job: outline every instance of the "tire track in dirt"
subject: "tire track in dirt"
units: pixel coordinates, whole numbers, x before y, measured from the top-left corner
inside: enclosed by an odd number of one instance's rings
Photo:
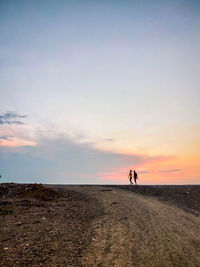
[[[107,187],[93,186],[76,186],[72,189],[86,193],[97,200],[104,210],[104,214],[93,221],[91,227],[94,234],[90,245],[82,257],[82,262],[83,266],[92,267],[97,266],[106,267],[115,266],[119,267],[130,266],[200,266],[200,218],[186,212],[178,208],[159,201],[151,197],[147,197],[122,190],[114,188],[104,189]]]

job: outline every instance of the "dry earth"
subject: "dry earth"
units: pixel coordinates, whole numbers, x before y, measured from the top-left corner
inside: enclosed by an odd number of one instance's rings
[[[196,205],[196,192],[193,207],[190,200],[190,208],[181,204],[182,208],[176,206],[174,197],[172,202],[164,202],[151,196],[146,196],[130,191],[130,187],[84,186],[53,186],[46,188],[50,191],[45,191],[41,188],[29,188],[26,193],[2,193],[2,198],[0,204],[1,211],[0,220],[0,258],[1,266],[84,266],[88,267],[93,266],[106,267],[114,266],[118,267],[141,266],[200,266],[200,217],[198,211],[198,202]],[[193,191],[190,187],[191,200]],[[42,198],[38,197],[39,190]]]
[[[41,185],[31,185],[5,184],[0,186],[0,267],[12,266],[16,266],[20,267],[25,266],[72,266],[76,267],[81,266],[81,260],[82,254],[91,240],[90,224],[95,216],[101,215],[101,211],[95,200],[92,200],[84,194],[67,190],[60,190],[61,192],[46,188]]]
[[[82,260],[83,266],[128,266],[200,266],[200,217],[190,214],[179,208],[163,203],[152,197],[146,197],[114,187],[107,187],[103,188],[90,186],[90,187],[79,187],[73,188],[81,192],[87,191],[88,195],[98,199],[98,201],[103,207],[105,214],[92,222],[92,229],[95,234],[89,247]]]

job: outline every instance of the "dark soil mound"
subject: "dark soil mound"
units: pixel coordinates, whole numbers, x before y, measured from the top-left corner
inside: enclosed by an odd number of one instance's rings
[[[9,183],[11,184],[4,184],[0,185],[0,197],[14,198],[25,199],[30,199],[30,198],[43,201],[49,201],[57,199],[63,196],[61,192],[57,192],[57,191],[50,188],[45,187],[41,184],[28,184],[28,185]]]
[[[61,266],[82,267],[81,260],[82,255],[89,245],[92,239],[93,233],[90,227],[91,221],[102,214],[102,209],[98,202],[94,199],[84,194],[70,190],[66,187],[62,186],[46,186],[35,184],[1,184],[0,187],[3,196],[0,200],[0,266],[14,267],[29,266],[33,267],[46,266],[50,267]]]

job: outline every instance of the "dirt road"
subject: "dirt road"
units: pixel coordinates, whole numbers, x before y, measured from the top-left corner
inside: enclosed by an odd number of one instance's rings
[[[199,187],[170,188],[168,193],[168,188],[137,187],[142,192],[157,194],[157,189],[165,193],[167,201],[172,196],[173,202],[162,202],[162,199],[135,193],[136,188],[127,186],[70,186],[60,185],[44,186],[34,184],[30,185],[12,184],[1,184],[0,189],[0,266],[7,267],[16,267],[27,266],[36,267],[40,266],[45,267],[114,267],[151,266],[161,267],[166,266],[200,266],[200,222],[198,194]],[[183,203],[186,194],[188,198],[187,206]],[[177,205],[181,204],[181,209]],[[181,201],[178,201],[180,195]]]
[[[92,241],[85,252],[82,255],[82,264],[87,267],[94,266],[108,267],[113,266],[121,267],[136,266],[200,266],[200,218],[184,211],[178,208],[159,201],[154,198],[144,196],[119,189],[95,186],[74,186],[70,187],[65,187],[85,194],[97,200],[102,207],[104,211],[103,215],[96,218],[92,221],[91,230],[93,234]]]

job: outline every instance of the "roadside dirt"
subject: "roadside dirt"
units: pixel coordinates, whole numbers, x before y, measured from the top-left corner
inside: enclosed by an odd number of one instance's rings
[[[84,194],[67,190],[56,191],[50,188],[46,188],[41,185],[1,184],[0,187],[1,196],[0,201],[0,266],[4,267],[43,266],[72,266],[77,267],[81,266],[81,260],[82,254],[90,242],[92,235],[90,225],[91,220],[100,214],[101,211],[95,200],[92,200]]]
[[[164,266],[200,266],[200,216],[188,212],[174,205],[159,200],[151,196],[146,196],[115,186],[111,187],[103,186],[54,186],[1,184],[0,189],[0,266],[28,266],[33,267],[37,266],[96,267],[101,267]],[[196,197],[191,208],[194,212],[196,205]]]

